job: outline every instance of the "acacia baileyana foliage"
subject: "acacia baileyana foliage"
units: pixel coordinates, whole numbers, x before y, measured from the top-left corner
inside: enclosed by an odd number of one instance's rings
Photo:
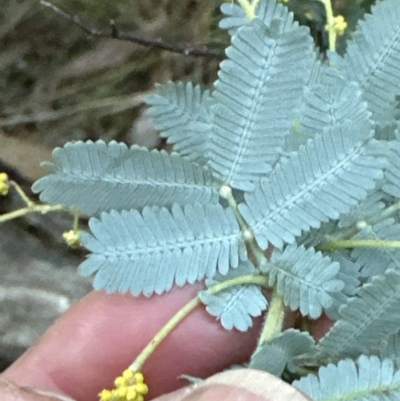
[[[270,312],[279,298],[288,310],[299,310],[302,316],[315,319],[326,313],[336,323],[317,345],[308,333],[292,329],[265,339],[251,358],[250,365],[286,377],[297,377],[296,386],[316,400],[351,400],[400,399],[399,331],[400,327],[400,155],[399,109],[396,96],[400,94],[400,6],[398,0],[382,0],[358,25],[343,57],[329,51],[323,62],[306,27],[299,25],[285,6],[272,0],[259,1],[254,19],[249,19],[241,7],[225,2],[220,27],[229,30],[231,42],[213,88],[207,91],[190,83],[169,83],[157,86],[155,93],[147,97],[149,113],[162,137],[174,146],[174,153],[146,149],[115,142],[75,142],[54,150],[49,174],[32,186],[44,202],[57,203],[88,214],[91,233],[83,233],[81,240],[90,253],[79,269],[82,275],[94,275],[94,287],[111,293],[160,294],[172,288],[205,279],[208,286],[243,277],[264,277],[264,286],[271,287]],[[210,313],[220,319],[225,328],[246,330],[269,305],[260,283],[248,281],[217,293],[202,291],[199,295]]]

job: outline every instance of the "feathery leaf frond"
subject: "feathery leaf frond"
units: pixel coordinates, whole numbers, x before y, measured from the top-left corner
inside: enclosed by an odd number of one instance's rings
[[[379,144],[373,140],[368,143],[355,141],[354,125],[346,124],[340,128],[326,130],[323,135],[316,135],[314,140],[309,139],[305,146],[301,146],[298,152],[292,152],[288,158],[281,159],[277,166],[268,178],[261,179],[254,192],[245,194],[245,203],[239,204],[239,210],[253,231],[259,246],[263,249],[267,248],[269,242],[281,249],[284,243],[293,243],[296,236],[300,235],[302,230],[308,230],[312,227],[319,228],[321,223],[333,219],[338,219],[341,213],[346,213],[359,201],[366,198],[368,190],[374,189],[375,181],[383,177],[382,166],[383,159],[375,156]]]
[[[125,293],[129,291],[134,295],[144,294],[148,296],[154,293],[158,294],[170,290],[174,282],[179,286],[213,276],[217,271],[227,275],[228,269],[238,267],[239,258],[246,259],[246,253],[237,222],[232,212],[224,209],[219,205],[204,206],[199,204],[187,205],[183,208],[174,203],[171,213],[165,208],[145,207],[141,213],[135,210],[118,212],[102,213],[100,219],[90,218],[89,225],[93,235],[85,233],[82,237],[82,244],[92,252],[79,268],[80,273],[85,276],[96,273],[93,284],[96,289],[104,289],[109,293],[118,292]]]
[[[322,353],[338,358],[351,356],[352,357],[358,356],[370,347],[375,346],[385,337],[395,333],[399,330],[400,324],[399,303],[400,305],[400,272],[393,270],[388,270],[384,275],[380,276],[374,277],[370,283],[364,284],[357,293],[357,296],[350,299],[339,311],[340,318],[320,342],[319,347]]]
[[[207,151],[207,146],[212,127],[211,120],[211,107],[213,100],[208,90],[202,91],[199,85],[195,86],[191,83],[184,83],[182,82],[176,83],[169,82],[164,85],[156,85],[156,93],[146,96],[145,101],[151,106],[146,113],[152,118],[155,128],[161,131],[160,136],[167,139],[167,143],[172,143],[175,151],[191,160],[201,161],[205,158]]]
[[[351,256],[361,267],[361,277],[371,277],[377,275],[382,274],[389,269],[396,269],[400,270],[400,250],[395,248],[377,248],[368,249],[356,248],[352,251]],[[400,241],[400,224],[396,223],[393,218],[389,218],[372,225],[365,223],[361,231],[355,236],[352,239],[395,240]]]
[[[366,103],[362,101],[362,93],[359,85],[355,82],[347,82],[340,74],[337,69],[324,67],[317,83],[313,85],[304,87],[303,97],[298,112],[298,126],[297,131],[293,135],[297,140],[301,139],[304,144],[308,138],[313,138],[317,133],[321,133],[326,129],[333,129],[347,124],[351,115],[351,122],[358,129],[354,130],[354,135],[360,134],[362,139],[371,134],[370,112],[368,111]],[[298,148],[286,149],[286,151],[299,149]]]
[[[212,315],[220,319],[222,326],[228,330],[235,328],[240,331],[247,331],[252,325],[252,318],[261,315],[262,311],[266,309],[267,305],[267,301],[259,285],[250,284],[233,286],[216,294],[211,294],[207,291],[203,291],[198,294],[202,301],[206,306],[206,310]],[[255,274],[256,270],[249,260],[240,264],[236,269],[232,270],[225,276],[221,276],[215,277],[206,281],[207,286],[210,287],[220,282],[245,275]]]
[[[50,164],[51,173],[35,182],[32,188],[34,192],[40,192],[40,200],[50,203],[60,203],[87,213],[91,215],[104,211],[140,208],[146,206],[168,206],[174,203],[182,205],[197,202],[205,204],[214,204],[218,202],[218,194],[213,185],[213,179],[209,172],[201,167],[186,160],[175,153],[171,155],[164,151],[152,151],[136,146],[129,148],[124,144],[113,141],[108,144],[102,141],[90,142],[80,142],[68,143],[62,148],[56,148],[53,152],[54,163]]]
[[[400,141],[399,140],[390,142],[390,151],[388,154],[388,164],[385,173],[386,183],[382,186],[382,190],[391,195],[397,197],[395,198],[400,198]]]
[[[343,282],[344,286],[342,290],[331,294],[332,300],[332,306],[326,309],[325,312],[331,320],[336,321],[340,317],[338,312],[342,306],[348,301],[350,297],[354,296],[360,286],[359,274],[360,265],[348,259],[343,253],[336,251],[331,256],[332,261],[339,263],[340,269],[337,275],[337,279]]]
[[[375,356],[367,356],[363,355],[358,358],[357,362],[347,359],[341,361],[336,365],[330,364],[320,368],[317,375],[311,374],[299,380],[293,382],[293,386],[300,390],[315,401],[340,401],[344,400],[353,401],[374,401],[381,400],[394,401],[399,399],[400,395],[400,371],[395,371],[392,360],[387,359],[381,360]]]
[[[396,333],[396,334],[391,335],[387,340],[383,342],[379,350],[379,355],[381,359],[386,358],[391,359],[394,363],[395,367],[400,370],[400,333]]]
[[[279,377],[281,376],[286,365],[291,372],[296,372],[296,367],[292,360],[297,356],[312,352],[315,348],[315,343],[310,334],[293,329],[288,329],[273,339],[261,345],[251,357],[249,368],[257,369],[266,371]]]
[[[368,103],[373,119],[378,123],[383,126],[392,121],[395,102],[395,96],[400,94],[400,9],[398,0],[385,0],[377,3],[372,9],[372,14],[365,14],[365,21],[360,21],[357,29],[353,34],[353,40],[349,44],[343,62],[339,62],[339,66],[348,76],[351,81],[355,81],[359,83],[363,91],[364,98]]]
[[[248,26],[242,27],[232,39],[232,45],[226,51],[228,59],[222,62],[213,94],[216,103],[213,107],[213,133],[211,137],[210,156],[210,165],[218,179],[234,188],[250,192],[254,187],[253,182],[257,181],[261,175],[268,173],[279,156],[276,150],[284,145],[284,138],[289,131],[294,110],[297,106],[312,63],[316,62],[312,43],[307,29],[303,27],[292,28],[285,20],[274,20],[268,28],[255,18]]]
[[[284,302],[291,310],[295,310],[299,309],[304,316],[308,315],[314,319],[318,318],[322,313],[324,308],[329,308],[332,304],[332,294],[342,290],[344,285],[342,281],[338,280],[337,276],[340,266],[312,248],[306,249],[302,246],[298,248],[295,246],[287,246],[283,252],[274,251],[270,261],[267,265],[262,267],[262,271],[269,274],[269,285],[274,286],[279,294],[284,297]]]

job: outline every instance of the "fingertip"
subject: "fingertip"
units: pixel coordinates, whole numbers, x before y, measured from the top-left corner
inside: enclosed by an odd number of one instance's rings
[[[3,374],[3,377],[22,385],[70,395],[78,401],[94,400],[101,389],[112,387],[114,379],[126,368],[166,322],[187,302],[197,294],[198,287],[188,286],[151,299],[142,297],[137,298],[127,295],[110,295],[100,292],[93,292],[67,312],[44,336],[40,341]],[[185,373],[195,376],[206,377],[234,363],[240,363],[247,359],[256,342],[257,331],[248,333],[228,332],[200,307],[185,319],[166,339],[146,363],[144,369],[146,380],[151,390],[150,398],[180,387],[186,383],[178,379],[180,374]]]

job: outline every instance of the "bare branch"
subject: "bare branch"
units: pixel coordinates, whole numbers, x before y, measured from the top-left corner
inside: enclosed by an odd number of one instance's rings
[[[71,15],[48,1],[41,0],[40,4],[53,10],[55,13],[72,22],[82,30],[92,36],[110,38],[114,38],[120,40],[130,41],[139,45],[155,48],[181,54],[187,56],[201,57],[223,59],[224,57],[224,53],[219,51],[208,49],[200,49],[189,46],[167,44],[159,40],[152,40],[139,37],[131,33],[120,31],[116,25],[114,20],[110,20],[110,30],[106,31],[91,28],[84,24],[77,15]]]

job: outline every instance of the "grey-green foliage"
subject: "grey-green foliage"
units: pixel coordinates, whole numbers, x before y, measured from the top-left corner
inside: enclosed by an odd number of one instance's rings
[[[237,223],[230,209],[223,210],[220,205],[206,206],[196,203],[183,208],[174,203],[170,212],[167,208],[145,207],[141,213],[135,210],[118,212],[102,213],[100,219],[92,218],[89,223],[93,236],[86,233],[82,238],[82,244],[92,252],[86,261],[81,264],[80,271],[84,276],[96,273],[93,286],[97,289],[105,289],[110,293],[118,291],[124,293],[129,291],[134,295],[160,293],[170,290],[174,283],[180,286],[186,283],[192,283],[205,277],[213,277],[217,271],[225,275],[230,268],[238,267],[240,257],[244,260],[246,253]]]
[[[398,23],[398,3],[391,1],[382,1],[374,9],[373,16],[366,14],[365,20],[360,22],[356,31],[353,35],[352,40],[349,44],[344,58],[339,62],[341,70],[350,81],[358,82],[363,91],[363,97],[367,102],[373,118],[379,125],[384,126],[393,121],[395,110],[395,97],[399,94],[398,89],[400,82],[400,66],[398,57],[400,52],[400,27]]]
[[[213,186],[213,180],[209,171],[183,158],[176,153],[170,154],[164,151],[158,152],[135,146],[129,148],[124,144],[113,141],[107,144],[102,141],[92,142],[85,142],[79,141],[75,143],[68,143],[62,148],[56,148],[53,152],[54,163],[46,163],[52,173],[40,179],[32,186],[33,192],[40,192],[40,199],[50,203],[61,203],[92,215],[100,213],[101,211],[120,210],[143,207],[143,205],[166,206],[175,203],[183,205],[195,202],[206,204],[214,204],[218,202],[218,195]]]
[[[351,260],[339,251],[335,251],[331,256],[331,260],[338,263],[340,267],[339,271],[337,275],[337,279],[343,282],[344,288],[340,291],[334,292],[330,294],[332,299],[332,305],[324,310],[325,312],[331,320],[336,321],[339,317],[339,311],[342,305],[344,305],[349,299],[355,295],[360,285],[360,265],[356,262]]]
[[[375,356],[368,357],[362,354],[355,362],[349,359],[342,360],[337,365],[329,364],[328,366],[320,368],[317,376],[311,375],[294,382],[293,385],[304,393],[308,395],[315,401],[339,401],[344,400],[353,401],[372,401],[381,400],[394,401],[399,399],[400,395],[400,371],[394,369],[393,362],[388,359],[381,360]]]
[[[252,326],[252,318],[261,315],[262,311],[266,309],[267,305],[267,301],[259,285],[246,285],[244,284],[231,287],[223,291],[213,294],[208,291],[203,291],[199,293],[199,297],[206,306],[206,310],[212,315],[220,319],[222,326],[228,330],[235,328],[240,331],[245,331]],[[247,263],[243,263],[237,268],[230,271],[227,275],[223,276],[219,275],[213,279],[206,280],[207,287],[210,288],[215,285],[233,278],[254,274],[257,272],[254,266],[248,260]]]
[[[281,376],[285,368],[292,372],[296,372],[297,367],[296,365],[295,358],[308,353],[315,351],[315,342],[308,332],[300,332],[300,331],[293,329],[288,329],[277,337],[261,345],[251,357],[249,368],[264,370],[277,376]]]
[[[399,305],[400,303],[400,271],[396,270],[387,270],[385,274],[374,277],[371,282],[363,285],[356,294],[356,296],[350,299],[339,311],[340,318],[335,323],[331,329],[319,343],[319,347],[321,352],[337,359],[344,357],[350,356],[354,357],[376,346],[386,337],[399,331],[400,323]]]
[[[207,278],[210,287],[199,294],[210,313],[217,317],[226,329],[246,330],[267,304],[260,286],[269,286],[288,308],[314,320],[326,312],[336,323],[318,345],[318,350],[299,359],[296,375],[323,362],[378,353],[382,344],[400,331],[400,286],[399,253],[389,241],[399,238],[400,180],[399,109],[396,104],[396,95],[400,95],[400,8],[397,0],[380,1],[358,25],[344,57],[329,51],[325,58],[319,55],[306,28],[299,25],[285,6],[273,0],[260,0],[254,19],[247,18],[242,8],[232,3],[223,3],[221,27],[229,31],[231,42],[213,88],[205,90],[190,83],[168,83],[160,86],[148,97],[149,113],[160,133],[181,154],[147,150],[116,143],[92,142],[69,144],[55,151],[50,173],[33,186],[44,202],[57,203],[88,213],[91,233],[82,235],[82,243],[91,251],[79,269],[83,275],[95,274],[94,285],[98,289],[148,295],[168,291],[174,283],[180,286]],[[397,388],[387,362],[363,356],[357,363],[345,360],[303,380],[317,399],[340,397],[340,392],[350,399],[383,399],[380,383],[387,383],[387,399],[398,399]],[[261,353],[253,356],[252,363],[280,375],[293,356],[292,346],[297,347],[307,335],[289,333],[266,345]],[[365,239],[383,240],[378,249],[355,246]],[[273,366],[262,360],[280,354],[280,362]],[[395,347],[387,347],[385,355],[394,360]],[[353,379],[340,385],[348,371]],[[223,288],[232,279],[238,287]],[[252,278],[244,284],[239,281],[245,276]],[[325,372],[332,372],[332,380]]]
[[[304,84],[307,80],[314,57],[310,36],[305,28],[275,20],[268,28],[260,21],[256,20],[251,25],[243,27],[232,39],[232,44],[226,51],[228,59],[222,62],[213,94],[215,101],[213,108],[213,119],[209,163],[218,179],[235,188],[247,191],[255,189],[253,184],[260,176],[269,172],[273,163],[277,160],[276,148],[283,146],[285,134],[290,127],[294,111],[299,102]],[[282,108],[282,103],[288,106]]]
[[[338,279],[338,275],[340,268],[339,263],[334,262],[328,257],[323,255],[312,248],[306,249],[302,246],[298,248],[294,246],[287,246],[283,252],[275,251],[272,255],[271,260],[266,265],[261,267],[261,271],[269,275],[269,285],[276,288],[277,292],[284,297],[285,304],[292,310],[299,309],[302,315],[316,319],[321,315],[324,308],[326,309],[332,306],[333,301],[332,294],[341,291],[344,286],[344,282]]]
[[[398,331],[398,333],[391,335],[387,340],[382,343],[379,351],[379,355],[382,359],[384,358],[388,358],[392,359],[396,368],[396,369],[400,369],[400,334]]]
[[[173,143],[175,151],[191,160],[202,160],[206,151],[206,146],[208,143],[212,125],[212,114],[211,107],[213,100],[209,91],[201,89],[199,85],[195,86],[191,83],[185,84],[181,82],[175,84],[170,82],[165,85],[157,85],[155,93],[147,97],[147,102],[152,105],[148,112],[148,116],[154,116],[155,126],[161,133],[161,137],[167,138],[167,143]]]
[[[353,250],[351,256],[361,267],[361,276],[366,277],[371,277],[379,274],[383,274],[390,268],[400,269],[400,250],[395,248],[371,249],[360,249],[358,248]],[[396,223],[393,218],[389,218],[372,225],[371,225],[364,221],[360,226],[360,230],[358,234],[352,238],[356,239],[367,239],[400,240],[400,224]]]

